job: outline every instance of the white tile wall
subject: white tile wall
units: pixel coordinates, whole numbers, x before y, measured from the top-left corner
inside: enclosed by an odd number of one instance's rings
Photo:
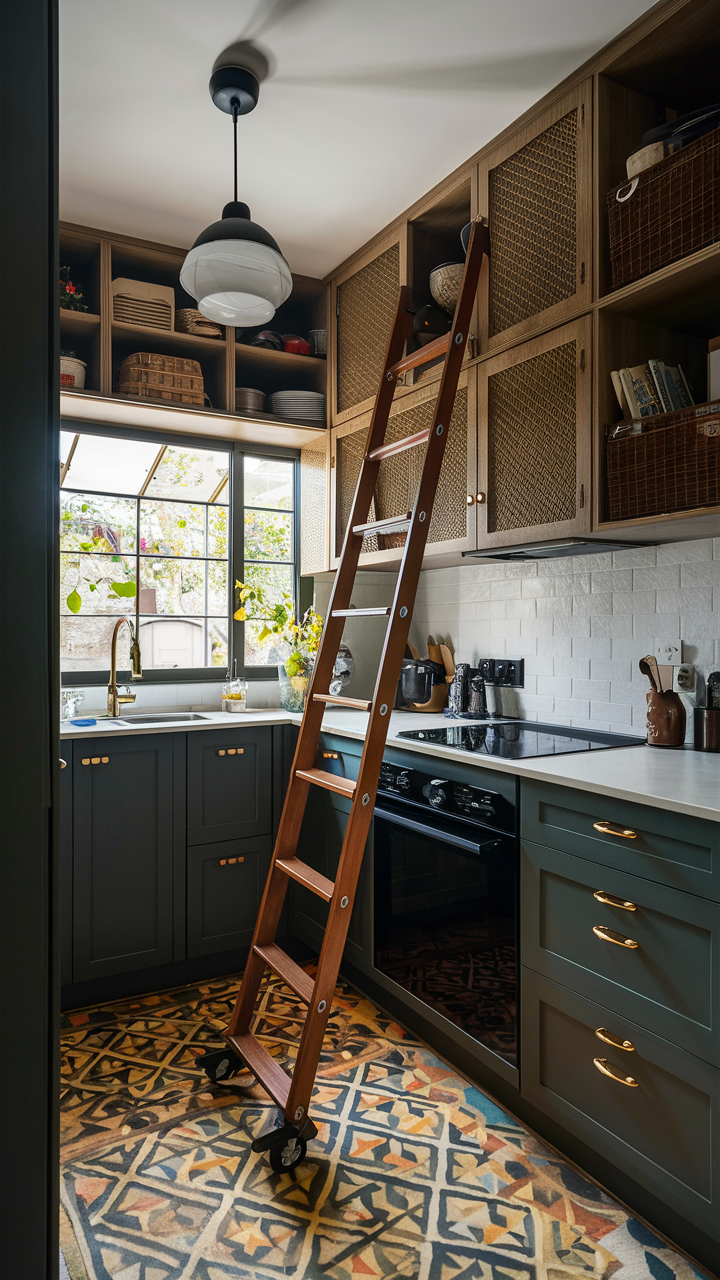
[[[456,660],[476,664],[483,657],[524,657],[525,687],[514,700],[523,717],[629,732],[645,729],[647,679],[638,670],[638,660],[651,649],[654,639],[682,639],[684,661],[693,662],[704,675],[720,666],[720,542],[719,538],[532,563],[480,564],[422,571],[410,637],[423,654],[428,634],[452,646]]]

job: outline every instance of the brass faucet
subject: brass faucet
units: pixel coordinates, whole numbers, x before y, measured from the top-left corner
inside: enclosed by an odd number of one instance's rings
[[[136,695],[131,693],[119,694],[117,686],[117,638],[120,629],[124,622],[129,626],[132,640],[131,645],[131,670],[133,679],[138,679],[142,677],[142,665],[139,641],[132,623],[128,617],[124,615],[118,619],[113,631],[111,646],[110,680],[108,685],[107,708],[108,716],[115,719],[119,714],[120,704],[133,703],[136,699]]]

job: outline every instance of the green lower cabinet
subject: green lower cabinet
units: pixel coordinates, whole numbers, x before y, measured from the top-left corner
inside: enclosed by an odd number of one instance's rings
[[[523,840],[521,855],[521,921],[523,962],[535,971],[616,1011],[630,1020],[715,1065],[720,1065],[720,905],[711,901]]]
[[[188,957],[193,958],[248,946],[252,939],[258,908],[263,892],[272,850],[271,836],[266,836],[194,846],[187,850],[187,943]]]
[[[521,836],[534,844],[553,848],[720,902],[720,824],[675,812],[595,794],[578,789],[521,779]]]
[[[716,1240],[720,1237],[720,1070],[599,1005],[523,967],[521,979],[521,1093],[528,1102],[589,1145]],[[613,1039],[633,1046],[623,1050],[607,1042]]]

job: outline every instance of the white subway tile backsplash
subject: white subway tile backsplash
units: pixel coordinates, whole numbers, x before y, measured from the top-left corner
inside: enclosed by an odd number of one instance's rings
[[[573,679],[572,684],[572,697],[600,701],[609,702],[610,698],[611,682],[594,679]]]
[[[612,597],[613,605],[612,612],[619,615],[624,614],[650,614],[655,612],[656,600],[656,591],[642,591],[636,590],[627,592],[615,592]]]
[[[590,621],[591,625],[591,633],[592,638],[604,637],[615,638],[632,636],[632,614],[607,614],[593,617]]]
[[[495,581],[490,584],[490,600],[500,600],[519,599],[522,593],[522,582],[517,578]]]
[[[569,718],[581,717],[585,719],[589,719],[589,701],[577,699],[569,697],[555,697],[554,704],[554,712],[556,716],[560,716],[566,724]]]
[[[703,561],[710,561],[713,557],[713,542],[718,540],[704,539],[670,544],[664,544],[656,547],[657,562],[658,566],[674,564],[682,564]]]
[[[720,586],[720,559],[709,562],[688,564],[682,564],[680,571],[680,581],[683,590],[710,585],[711,586]]]
[[[555,594],[555,580],[544,576],[542,577],[533,577],[523,579],[521,583],[521,593],[523,597],[547,597]]]
[[[587,638],[578,636],[572,639],[572,657],[587,657],[591,659],[609,659],[611,655],[611,649],[612,641],[607,637],[601,637]]]
[[[680,565],[670,565],[666,564],[658,568],[652,568],[646,567],[633,569],[633,590],[643,592],[659,589],[667,590],[680,587]]]
[[[524,637],[538,637],[538,639],[547,639],[553,635],[553,619],[550,617],[537,618],[537,617],[521,619],[521,635]]]
[[[590,676],[594,679],[613,681],[629,681],[631,677],[631,663],[629,659],[621,660],[603,659],[598,658],[590,660]]]
[[[591,571],[591,592],[620,591],[630,591],[633,585],[631,569],[617,569],[609,571]]]
[[[541,695],[570,698],[572,694],[572,679],[568,676],[559,677],[554,675],[549,677],[540,675],[537,679],[537,693]]]
[[[613,552],[613,567],[624,568],[647,566],[653,566],[657,563],[655,547],[639,547]]]
[[[572,612],[572,603],[573,597],[570,595],[541,598],[536,599],[537,613],[537,617],[549,617],[556,618],[564,615],[569,616]]]
[[[570,658],[558,656],[554,658],[554,664],[553,675],[560,677],[570,677],[574,679],[588,679],[590,675],[590,660],[586,658]]]
[[[590,616],[610,614],[617,610],[613,609],[614,595],[610,592],[600,592],[587,595],[573,596],[573,614],[580,616]]]
[[[577,635],[590,637],[590,617],[558,617],[553,620],[553,636],[573,637]]]

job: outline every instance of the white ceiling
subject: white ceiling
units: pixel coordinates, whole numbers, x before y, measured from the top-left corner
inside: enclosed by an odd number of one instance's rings
[[[207,85],[216,57],[237,40],[253,38],[272,64],[255,112],[239,121],[239,197],[249,203],[253,218],[272,232],[295,272],[323,276],[478,149],[647,8],[646,0],[356,0],[60,0],[60,218],[188,248],[232,196],[232,123],[212,105]]]

